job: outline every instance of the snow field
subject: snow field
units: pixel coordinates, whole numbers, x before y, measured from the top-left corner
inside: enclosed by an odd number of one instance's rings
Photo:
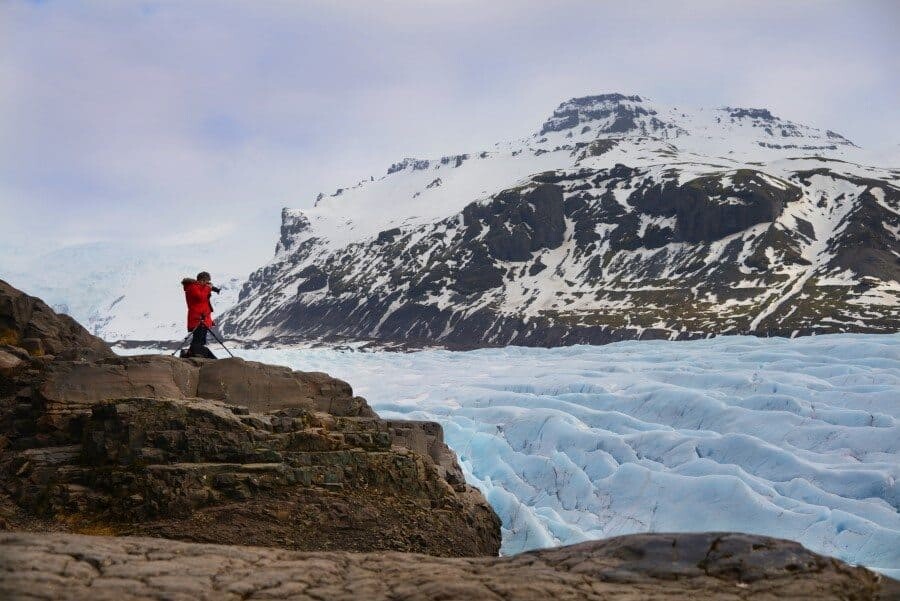
[[[691,342],[635,341],[595,347],[582,346],[548,349],[510,347],[463,352],[430,350],[407,354],[309,349],[241,350],[237,355],[303,370],[319,370],[347,380],[384,417],[439,421],[449,444],[457,452],[468,480],[483,491],[503,521],[503,553],[647,531],[740,531],[793,539],[814,550],[900,578],[900,335],[862,335],[842,334],[789,340],[731,336]]]

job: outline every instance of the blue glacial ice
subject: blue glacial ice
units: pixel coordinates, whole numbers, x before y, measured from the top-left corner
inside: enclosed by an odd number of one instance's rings
[[[503,554],[636,532],[739,531],[793,539],[814,550],[900,578],[900,335],[833,335],[798,339],[727,337],[692,342],[640,341],[549,349],[511,347],[463,352],[428,350],[408,354],[307,349],[241,350],[240,356],[306,370],[321,370],[346,380],[384,417],[432,420],[442,423],[448,444],[457,452],[468,480],[482,490],[503,521]]]

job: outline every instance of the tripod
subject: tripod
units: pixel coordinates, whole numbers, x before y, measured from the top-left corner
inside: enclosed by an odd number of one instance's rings
[[[215,339],[226,351],[231,357],[235,357],[227,347],[226,347],[222,341],[212,329],[205,326],[205,319],[206,315],[202,313],[200,321],[191,333],[188,334],[179,345],[172,354],[173,357],[189,339],[192,339],[195,334],[197,334],[200,328],[206,328],[206,331],[212,334]]]
[[[223,342],[214,331],[210,328],[208,330],[219,344],[224,348],[233,359],[234,356],[229,349],[225,346]]]

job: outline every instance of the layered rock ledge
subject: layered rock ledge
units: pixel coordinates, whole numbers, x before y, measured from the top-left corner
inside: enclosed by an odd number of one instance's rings
[[[813,553],[794,542],[737,534],[654,534],[634,535],[500,558],[443,558],[401,553],[301,553],[262,548],[189,544],[149,538],[121,538],[0,533],[0,540],[0,597],[24,600],[246,600],[255,599],[411,601],[416,600],[523,600],[678,599],[883,600],[900,598],[900,583]]]

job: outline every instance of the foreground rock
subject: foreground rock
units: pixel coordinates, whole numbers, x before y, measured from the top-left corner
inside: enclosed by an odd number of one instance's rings
[[[748,535],[707,533],[635,535],[500,558],[447,559],[400,553],[357,554],[341,553],[306,554],[270,549],[187,544],[149,538],[116,538],[67,535],[0,534],[0,547],[7,552],[0,557],[0,597],[17,599],[116,600],[139,599],[193,600],[297,599],[368,600],[484,599],[488,600],[661,599],[852,599],[857,600],[898,599],[900,583],[810,552],[793,542]]]
[[[12,343],[0,346],[0,527],[7,529],[115,534],[146,534],[197,542],[266,545],[302,550],[401,550],[448,556],[498,554],[500,543],[500,522],[480,492],[466,484],[454,454],[444,443],[441,427],[436,423],[382,420],[346,383],[323,374],[239,360],[184,360],[166,356],[115,357],[103,346],[87,360],[64,360],[63,356],[88,356],[97,341],[53,312],[41,314],[45,332],[67,332],[67,336],[45,341],[57,356],[31,352]],[[10,306],[20,306],[25,295],[20,293]]]

